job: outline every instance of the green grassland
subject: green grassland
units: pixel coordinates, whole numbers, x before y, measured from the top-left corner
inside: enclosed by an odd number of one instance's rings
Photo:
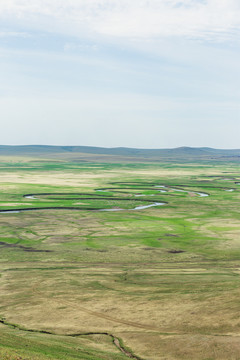
[[[84,359],[109,359],[181,360],[240,359],[240,308],[239,304],[240,288],[240,215],[239,211],[240,189],[240,170],[237,162],[141,163],[100,163],[6,158],[0,164],[0,335],[0,359],[7,360]],[[134,209],[139,206],[146,206],[156,203],[160,205],[143,209]],[[203,193],[209,196],[201,196],[197,193]]]

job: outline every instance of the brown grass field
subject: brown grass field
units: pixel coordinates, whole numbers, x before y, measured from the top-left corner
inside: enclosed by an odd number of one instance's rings
[[[239,286],[240,266],[240,216],[239,212],[240,186],[236,184],[240,178],[239,167],[236,163],[142,164],[137,165],[98,163],[74,164],[69,162],[57,163],[53,166],[44,161],[22,160],[3,158],[1,165],[0,187],[1,191],[0,210],[58,206],[63,207],[77,206],[79,210],[60,209],[29,211],[17,213],[0,213],[0,272],[0,360],[88,359],[122,359],[133,358],[147,360],[240,360],[240,290]],[[137,204],[144,204],[144,199],[134,195],[145,195],[146,199],[167,202],[163,205],[142,210],[130,210]],[[103,212],[99,208],[125,208],[123,211]],[[160,193],[154,185],[164,185],[168,187],[166,193]],[[108,189],[108,199],[102,193],[95,191],[102,188]],[[23,194],[38,194],[35,199],[24,198]],[[114,342],[114,338],[119,340],[125,353]],[[201,197],[195,192],[206,192],[209,196]],[[88,194],[87,199],[79,195],[74,193]],[[40,197],[41,192],[53,194]],[[176,187],[187,192],[175,192]],[[232,192],[225,191],[233,188]]]

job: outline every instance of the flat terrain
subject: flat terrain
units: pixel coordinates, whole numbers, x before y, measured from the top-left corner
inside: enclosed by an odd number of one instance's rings
[[[0,224],[0,359],[9,360],[82,359],[103,360],[107,359],[180,360],[240,359],[240,261],[240,215],[239,211],[240,189],[240,170],[238,164],[229,162],[147,163],[109,163],[35,159],[2,156],[0,171]]]

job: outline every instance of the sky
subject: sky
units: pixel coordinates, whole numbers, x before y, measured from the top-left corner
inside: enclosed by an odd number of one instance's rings
[[[30,0],[0,0],[0,144],[16,145],[29,144],[78,145],[112,147],[165,148],[184,146],[205,146],[219,148],[240,148],[240,0],[234,0]]]

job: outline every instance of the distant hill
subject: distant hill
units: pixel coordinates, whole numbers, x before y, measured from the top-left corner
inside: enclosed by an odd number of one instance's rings
[[[62,146],[40,145],[24,145],[18,146],[4,145],[0,145],[0,156],[19,156],[38,157],[47,159],[80,160],[90,161],[95,160],[106,160],[141,161],[148,160],[146,161],[172,160],[209,160],[213,159],[220,160],[228,160],[226,159],[240,160],[240,149],[216,149],[205,147],[193,148],[195,147],[181,147],[169,149],[142,149],[121,147],[111,148],[84,146]]]

